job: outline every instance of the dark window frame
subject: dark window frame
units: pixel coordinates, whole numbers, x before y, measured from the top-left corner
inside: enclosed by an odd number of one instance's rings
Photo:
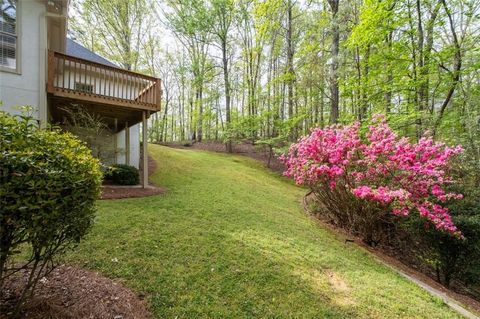
[[[94,85],[84,83],[82,82],[75,82],[74,90],[76,91],[80,91],[81,92],[93,94],[94,89],[93,86]]]
[[[5,6],[9,2],[14,4],[15,16],[14,27],[13,25],[14,32],[8,30],[4,30],[7,28],[0,28],[0,36],[6,38],[13,38],[11,48],[6,48],[6,44],[0,44],[0,50],[10,50],[14,51],[15,66],[14,68],[7,65],[7,64],[0,60],[0,71],[3,71],[20,74],[20,37],[20,11],[21,2],[17,0],[0,0],[0,5]],[[3,57],[4,56],[4,52],[0,52],[0,56]],[[4,42],[8,44],[8,40]],[[7,55],[5,52],[5,56]]]

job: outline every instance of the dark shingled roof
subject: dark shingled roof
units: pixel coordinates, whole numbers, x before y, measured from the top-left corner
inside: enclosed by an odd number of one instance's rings
[[[79,58],[85,59],[91,61],[114,67],[118,67],[118,66],[106,59],[84,47],[70,38],[66,38],[66,54],[69,55]]]

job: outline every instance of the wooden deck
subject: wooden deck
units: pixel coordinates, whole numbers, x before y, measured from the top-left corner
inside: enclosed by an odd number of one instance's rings
[[[52,51],[48,52],[48,70],[47,91],[50,97],[63,100],[70,100],[77,103],[84,103],[89,105],[110,106],[110,113],[114,118],[115,108],[132,111],[148,111],[148,113],[159,111],[161,106],[161,81],[157,78],[102,64]]]

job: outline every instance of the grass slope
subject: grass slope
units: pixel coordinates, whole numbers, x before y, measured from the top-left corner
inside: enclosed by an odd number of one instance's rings
[[[159,166],[152,180],[168,190],[167,194],[146,198],[100,202],[97,223],[87,240],[82,243],[76,252],[67,256],[67,260],[98,270],[111,277],[123,278],[127,285],[147,296],[154,314],[159,318],[458,318],[456,314],[440,301],[373,260],[368,254],[351,244],[345,245],[341,239],[321,228],[301,211],[300,199],[305,191],[263,169],[259,164],[247,158],[195,151],[173,149],[152,145],[150,149]]]

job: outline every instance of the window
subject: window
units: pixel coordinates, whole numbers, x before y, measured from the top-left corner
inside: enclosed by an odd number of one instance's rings
[[[18,62],[18,49],[17,6],[17,0],[0,0],[0,67],[13,70],[17,70]]]
[[[93,93],[93,85],[86,84],[84,83],[76,82],[75,85],[75,90],[87,93]]]

